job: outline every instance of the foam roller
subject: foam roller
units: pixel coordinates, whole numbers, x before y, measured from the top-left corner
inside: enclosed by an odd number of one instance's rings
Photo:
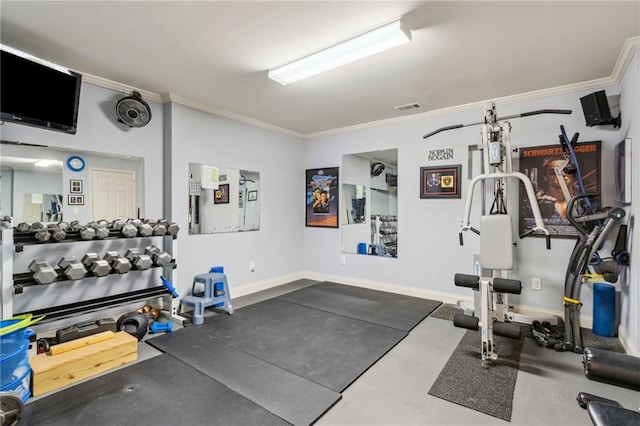
[[[477,275],[473,275],[457,273],[454,277],[454,285],[458,286],[471,288],[475,290],[479,290],[479,283],[480,279]]]
[[[461,313],[455,313],[453,319],[454,326],[471,330],[478,330],[479,326],[479,318],[474,316],[468,315]]]
[[[517,280],[507,279],[498,277],[494,277],[492,285],[494,292],[503,293],[520,294],[522,288],[521,281]]]
[[[583,353],[583,363],[585,376],[589,379],[627,388],[636,390],[640,390],[640,358],[625,354],[618,353],[595,348],[590,348],[586,347]]]
[[[493,326],[493,334],[501,336],[518,340],[521,338],[522,329],[520,325],[514,323],[510,323],[499,321],[494,321]]]

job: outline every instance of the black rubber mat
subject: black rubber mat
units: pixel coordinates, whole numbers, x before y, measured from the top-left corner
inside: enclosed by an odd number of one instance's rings
[[[209,350],[220,344],[229,344],[249,354],[334,391],[341,392],[389,350],[408,334],[403,331],[288,302],[275,298],[237,309],[233,315],[218,315],[206,319],[203,325],[191,327],[149,340],[152,345],[165,352],[172,354],[180,352],[180,359],[193,366]],[[194,341],[199,341],[198,351],[189,351],[185,354],[178,348]],[[216,362],[212,356],[211,363]]]
[[[322,282],[278,297],[279,299],[317,309],[405,331],[409,331],[439,306],[442,302],[419,298],[329,282]]]
[[[83,425],[211,425],[215,424],[236,425],[288,425],[288,423],[251,401],[232,391],[223,385],[173,357],[164,354],[131,365],[26,404],[20,425]]]
[[[519,365],[520,354],[522,347],[522,339],[518,340],[509,339],[499,336],[494,336],[495,351],[498,355],[498,359],[490,361],[488,368],[482,368],[480,348],[481,340],[480,332],[468,330],[466,332],[429,391],[429,394],[446,400],[507,421],[511,419],[513,396]]]
[[[229,388],[289,422],[296,425],[309,425],[316,420],[341,398],[340,394],[280,368],[229,345],[214,342],[207,338],[202,338],[201,328],[191,327],[179,332],[168,334],[161,339],[156,338],[147,340],[147,343],[180,359]]]

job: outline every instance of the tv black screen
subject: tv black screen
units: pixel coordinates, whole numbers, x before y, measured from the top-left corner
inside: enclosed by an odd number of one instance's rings
[[[6,46],[2,46],[0,62],[1,66],[0,77],[0,98],[1,120],[73,134],[76,134],[81,82],[81,75],[61,67],[38,60]]]

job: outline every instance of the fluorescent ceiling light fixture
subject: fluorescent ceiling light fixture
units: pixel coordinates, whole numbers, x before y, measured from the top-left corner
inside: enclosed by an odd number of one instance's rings
[[[411,32],[404,27],[402,20],[398,19],[390,23],[317,52],[281,66],[269,70],[268,74],[270,78],[284,85],[298,81],[381,52],[411,41]]]
[[[47,167],[53,165],[57,165],[61,164],[61,161],[57,160],[55,160],[41,159],[34,163],[34,166],[41,167]]]

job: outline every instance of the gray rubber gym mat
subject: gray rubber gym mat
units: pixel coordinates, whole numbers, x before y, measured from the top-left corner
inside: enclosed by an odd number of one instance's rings
[[[217,315],[206,319],[203,325],[187,327],[172,334],[150,339],[148,343],[165,352],[172,353],[174,349],[194,340],[199,340],[203,351],[221,344],[229,344],[245,352],[336,392],[341,392],[374,363],[408,334],[403,331],[319,310],[275,298],[237,309],[233,315]],[[191,365],[194,361],[185,357],[180,358]],[[186,333],[196,334],[187,337]]]
[[[211,340],[202,337],[198,327],[190,327],[184,330],[166,335],[159,344],[155,338],[146,341],[161,350],[165,350],[180,359],[234,391],[289,422],[296,425],[308,425],[314,422],[341,398],[340,394],[280,368],[231,346],[223,344],[210,344]]]
[[[446,400],[507,421],[511,419],[513,396],[519,365],[520,354],[523,342],[499,336],[494,336],[495,351],[498,355],[498,359],[491,361],[488,368],[482,368],[480,349],[481,336],[479,331],[468,330],[454,351],[429,391],[429,394]]]
[[[430,315],[430,317],[436,318],[453,321],[453,318],[456,313],[463,313],[464,310],[452,304],[447,304],[443,304]]]
[[[237,425],[289,425],[285,421],[256,404],[232,391],[223,385],[173,357],[164,354],[131,365],[26,404],[20,425],[83,425],[129,425],[133,424],[162,426],[167,425],[210,425],[214,424]]]
[[[439,306],[442,302],[419,298],[329,282],[322,282],[278,297],[279,299],[313,308],[394,328],[408,332]]]

